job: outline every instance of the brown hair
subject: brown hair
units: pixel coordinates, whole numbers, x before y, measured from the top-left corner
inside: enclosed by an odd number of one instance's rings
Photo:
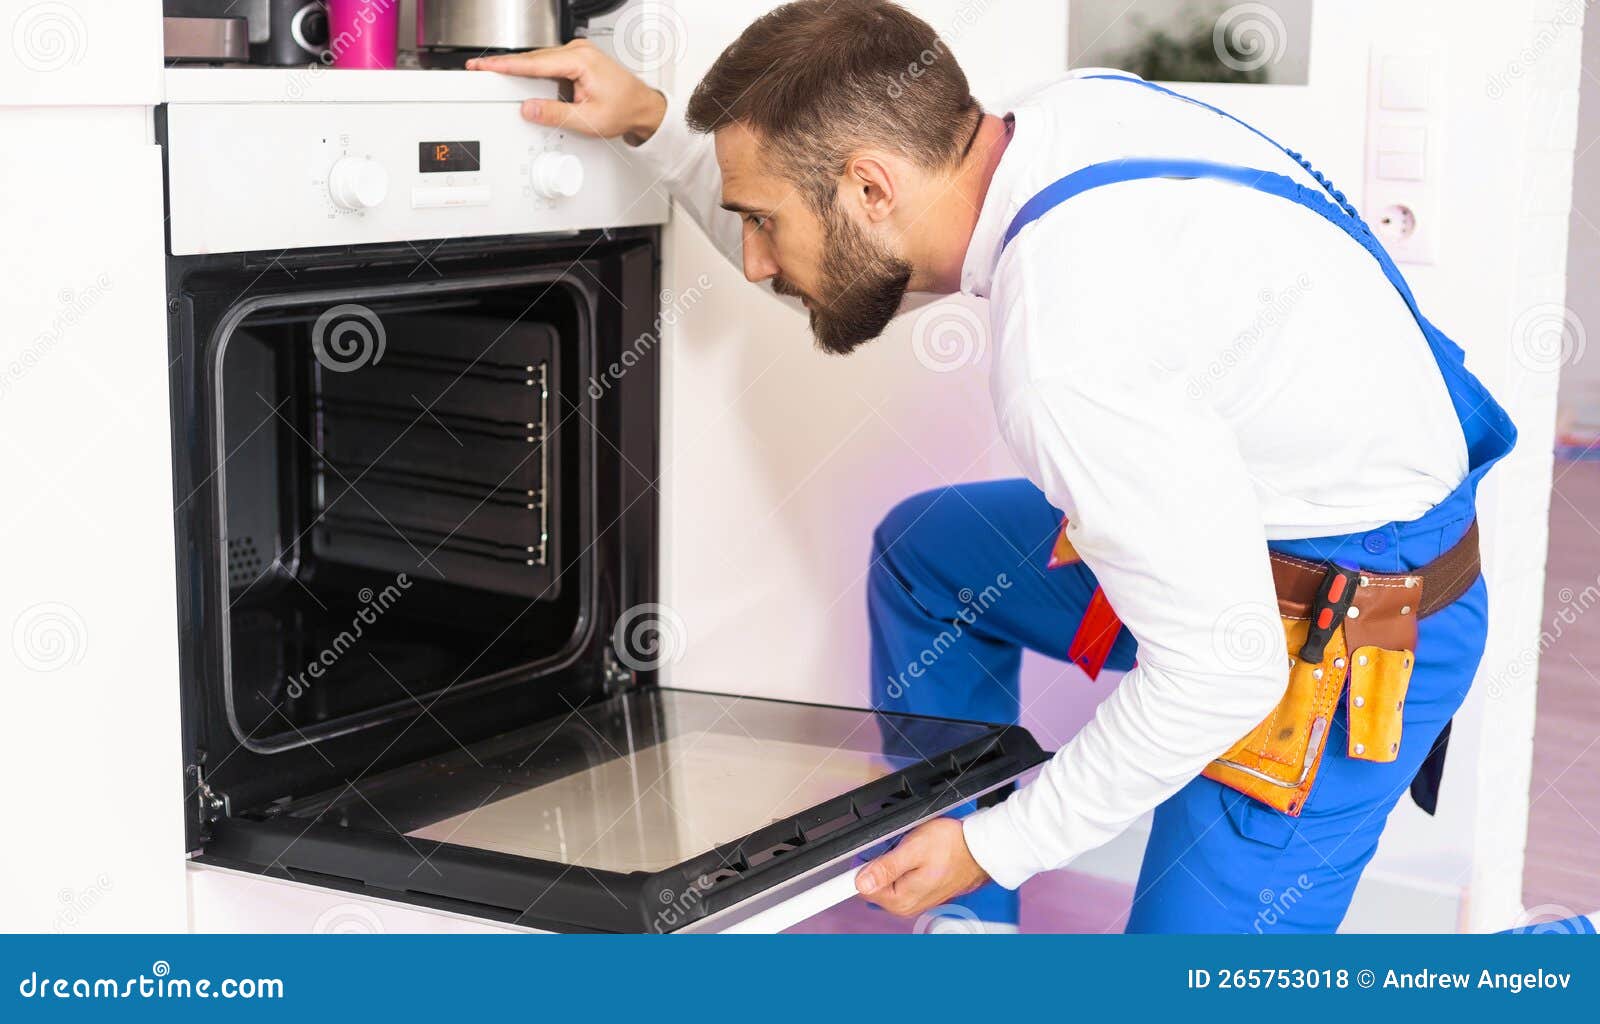
[[[713,132],[736,122],[757,131],[777,159],[780,171],[796,182],[818,210],[831,208],[837,181],[851,156],[867,146],[889,146],[925,168],[940,169],[960,162],[979,110],[962,69],[936,31],[924,21],[888,0],[795,0],[757,19],[723,52],[696,89],[687,107],[687,122],[697,132]]]

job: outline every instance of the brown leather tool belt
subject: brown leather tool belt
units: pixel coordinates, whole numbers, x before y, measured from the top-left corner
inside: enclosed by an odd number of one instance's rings
[[[1273,552],[1270,556],[1291,673],[1284,698],[1266,719],[1201,773],[1292,816],[1299,816],[1316,777],[1339,700],[1348,687],[1349,757],[1376,762],[1391,762],[1398,756],[1406,694],[1415,660],[1418,620],[1446,607],[1470,589],[1481,572],[1476,521],[1450,550],[1411,574],[1384,574],[1351,570]]]

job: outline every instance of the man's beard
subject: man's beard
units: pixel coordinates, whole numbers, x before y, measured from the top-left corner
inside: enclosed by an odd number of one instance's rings
[[[912,266],[871,239],[834,205],[824,216],[825,231],[819,295],[810,296],[781,278],[773,281],[773,289],[779,294],[810,299],[810,323],[818,348],[832,354],[847,355],[864,343],[880,336],[900,309],[912,275]]]

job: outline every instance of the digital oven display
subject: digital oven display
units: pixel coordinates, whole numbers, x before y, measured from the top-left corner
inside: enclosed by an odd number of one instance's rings
[[[448,141],[444,142],[419,142],[419,169],[420,173],[474,171],[480,170],[480,143],[476,141]]]

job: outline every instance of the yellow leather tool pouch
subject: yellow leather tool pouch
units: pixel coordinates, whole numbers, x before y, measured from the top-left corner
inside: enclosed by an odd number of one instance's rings
[[[1348,685],[1349,757],[1385,763],[1398,757],[1406,692],[1414,665],[1422,580],[1416,576],[1361,575],[1351,614],[1335,630],[1319,664],[1299,659],[1310,627],[1308,601],[1287,594],[1286,572],[1274,569],[1280,588],[1279,607],[1290,668],[1288,689],[1277,707],[1258,726],[1205,769],[1202,774],[1292,816],[1299,816],[1315,780],[1341,696]]]
[[[1292,816],[1298,815],[1313,784],[1348,667],[1342,624],[1326,646],[1322,663],[1304,662],[1296,655],[1304,643],[1309,626],[1307,619],[1283,618],[1287,656],[1290,664],[1289,683],[1283,699],[1266,719],[1219,758],[1213,761],[1202,774]]]
[[[1348,712],[1349,733],[1348,754],[1354,758],[1377,762],[1389,762],[1397,759],[1402,730],[1404,702],[1414,662],[1411,650],[1392,651],[1374,646],[1364,646],[1353,652],[1350,661]]]

